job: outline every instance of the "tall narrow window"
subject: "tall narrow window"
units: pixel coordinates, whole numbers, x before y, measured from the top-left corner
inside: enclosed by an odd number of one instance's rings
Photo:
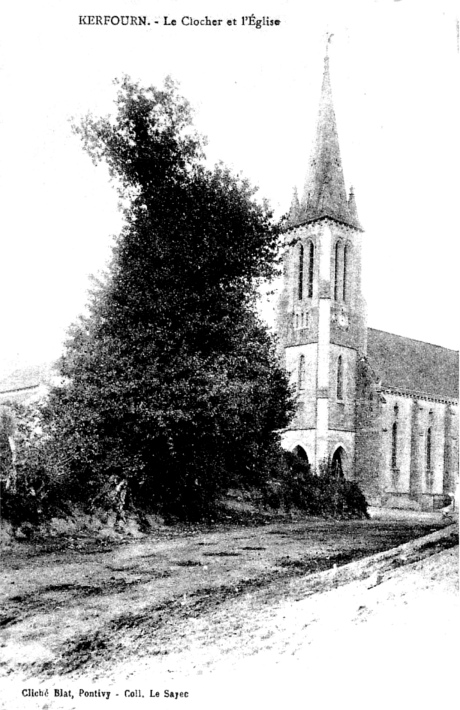
[[[391,460],[391,464],[392,468],[396,468],[397,464],[397,425],[396,421],[393,425],[392,430],[392,439]]]
[[[339,242],[337,242],[335,248],[335,254],[334,277],[334,300],[338,300],[338,290],[339,268]]]
[[[343,397],[343,365],[342,356],[340,355],[337,362],[337,399],[342,401]]]
[[[338,240],[335,247],[334,258],[334,300],[339,300],[343,294],[343,259],[344,255],[342,242]]]
[[[428,472],[431,471],[432,465],[432,431],[431,427],[427,429],[426,442],[426,468]]]
[[[346,245],[344,249],[343,260],[343,301],[346,301],[348,296],[347,282],[348,276],[348,271],[349,249],[349,245]]]
[[[304,250],[303,245],[300,245],[299,252],[298,278],[298,299],[302,301],[303,295],[303,272],[304,254]]]
[[[314,246],[311,241],[309,244],[309,251],[308,274],[308,291],[307,295],[309,299],[313,297],[313,289],[314,267]]]
[[[298,378],[299,390],[301,390],[305,389],[305,379],[306,375],[305,366],[305,356],[301,354],[299,361],[299,367]]]

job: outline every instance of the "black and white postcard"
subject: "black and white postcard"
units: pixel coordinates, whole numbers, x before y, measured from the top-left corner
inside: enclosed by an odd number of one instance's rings
[[[0,705],[8,710],[274,708],[430,708],[455,704],[458,648],[458,344],[459,134],[460,10],[454,0],[213,0],[26,0],[3,8],[0,32],[0,189],[2,200],[0,251]]]

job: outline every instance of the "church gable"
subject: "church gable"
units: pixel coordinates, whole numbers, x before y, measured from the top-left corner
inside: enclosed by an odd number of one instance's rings
[[[368,335],[367,354],[369,362],[376,373],[383,387],[402,390],[410,393],[423,394],[438,398],[457,399],[459,388],[458,374],[459,366],[459,353],[453,350],[374,329],[368,327]]]

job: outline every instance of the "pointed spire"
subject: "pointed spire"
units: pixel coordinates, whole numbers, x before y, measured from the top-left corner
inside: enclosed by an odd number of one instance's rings
[[[288,218],[288,221],[290,225],[296,224],[299,220],[301,211],[299,199],[297,189],[298,188],[294,187],[292,200]]]
[[[359,225],[359,221],[358,217],[354,191],[353,187],[350,187],[350,189],[348,201],[348,210],[351,217],[355,222],[355,223]]]
[[[301,221],[312,221],[326,216],[354,227],[360,228],[357,218],[350,213],[345,186],[337,130],[335,112],[333,106],[329,66],[328,46],[324,61],[324,69],[319,114],[315,141],[311,156],[309,173],[306,183],[301,208]],[[327,39],[329,44],[332,35]]]

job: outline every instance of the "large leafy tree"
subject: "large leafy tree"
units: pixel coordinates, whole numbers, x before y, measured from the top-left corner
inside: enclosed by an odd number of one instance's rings
[[[188,518],[211,509],[220,492],[234,485],[263,486],[280,460],[277,430],[286,425],[291,411],[289,387],[275,355],[271,338],[255,313],[257,283],[274,275],[278,230],[266,205],[257,204],[252,187],[220,166],[212,170],[205,167],[202,142],[192,128],[190,107],[169,79],[162,89],[144,89],[126,77],[119,85],[116,116],[112,118],[86,117],[75,129],[95,162],[105,161],[118,188],[125,219],[106,279],[94,288],[88,314],[74,326],[61,364],[64,384],[52,392],[47,416],[54,443],[59,440],[73,494],[95,500],[108,481],[125,481],[135,500]]]

